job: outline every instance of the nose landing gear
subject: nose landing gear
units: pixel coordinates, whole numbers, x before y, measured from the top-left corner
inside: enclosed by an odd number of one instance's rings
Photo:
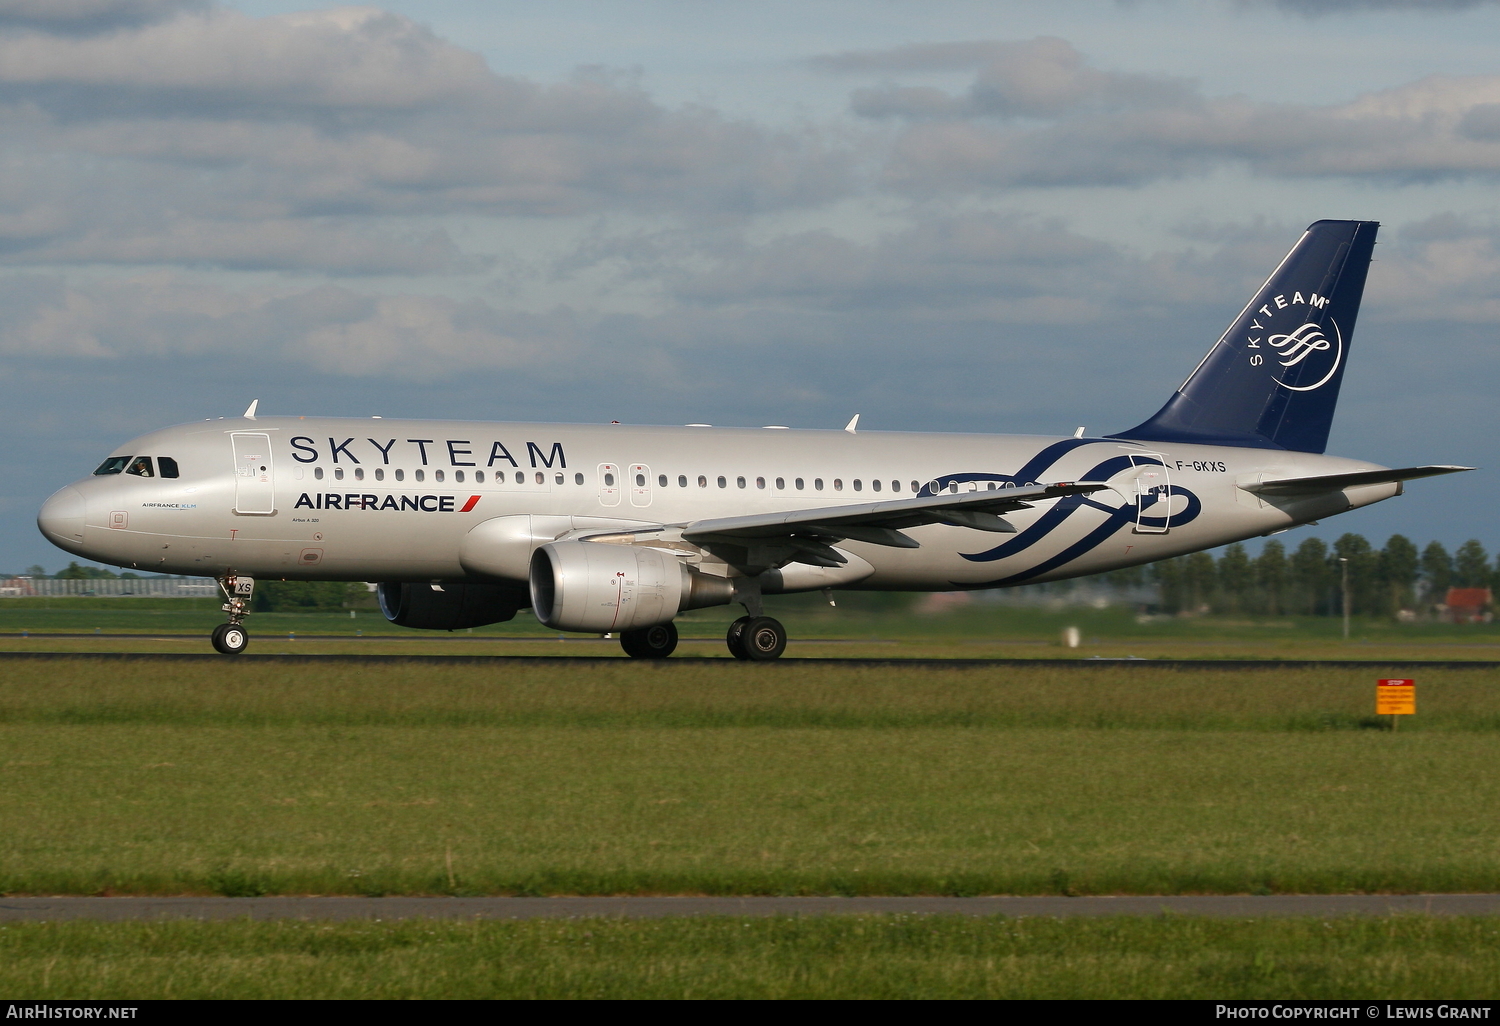
[[[211,635],[211,642],[216,651],[228,655],[237,655],[244,651],[248,644],[248,635],[242,627],[234,624],[227,623],[216,626]]]
[[[211,634],[211,642],[216,651],[228,655],[238,655],[248,647],[248,634],[242,624],[253,594],[254,582],[252,578],[229,574],[217,580],[226,600],[221,609],[229,614],[229,622],[216,627]]]

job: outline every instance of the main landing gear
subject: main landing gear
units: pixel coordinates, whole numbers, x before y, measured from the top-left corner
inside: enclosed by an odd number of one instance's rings
[[[215,650],[225,655],[238,655],[248,647],[248,635],[242,623],[253,595],[254,579],[229,574],[217,580],[226,600],[221,609],[229,614],[229,622],[216,626],[211,635],[211,642]]]
[[[621,645],[627,655],[633,658],[646,659],[665,659],[672,654],[678,644],[678,632],[673,623],[668,623],[622,632],[620,636]]]
[[[786,629],[777,619],[763,615],[759,581],[741,578],[736,590],[736,600],[744,605],[748,614],[734,621],[727,630],[726,643],[731,654],[736,660],[759,662],[773,661],[783,656],[787,643]],[[628,656],[640,659],[664,659],[672,654],[678,644],[678,633],[674,624],[668,623],[623,632],[620,636],[621,645]]]
[[[786,630],[780,622],[772,617],[747,615],[736,620],[731,624],[726,636],[726,645],[735,659],[746,661],[771,661],[780,657],[784,652],[787,642]]]

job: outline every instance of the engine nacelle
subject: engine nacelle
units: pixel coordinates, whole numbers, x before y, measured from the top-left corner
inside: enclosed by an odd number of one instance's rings
[[[385,582],[378,586],[379,607],[389,621],[404,627],[434,630],[456,630],[511,620],[528,601],[525,587],[519,584],[482,584],[451,582],[437,584]]]
[[[548,627],[564,630],[598,632],[622,631],[667,623],[683,610],[726,604],[733,600],[733,586],[728,579],[704,574],[681,562],[673,553],[659,549],[575,540],[549,543],[535,550],[530,569],[531,606],[538,620]]]

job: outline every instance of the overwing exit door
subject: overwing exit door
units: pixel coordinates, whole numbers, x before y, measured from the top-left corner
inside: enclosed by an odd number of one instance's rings
[[[269,434],[254,432],[233,432],[231,436],[234,455],[236,496],[235,513],[267,515],[274,513],[274,488],[272,472],[272,452]]]
[[[1130,459],[1137,469],[1135,479],[1135,493],[1137,512],[1135,534],[1167,534],[1170,528],[1171,489],[1169,472],[1165,464],[1165,458],[1158,454],[1132,453]]]
[[[629,484],[631,504],[638,507],[650,506],[651,502],[651,472],[649,466],[636,464],[629,467]]]

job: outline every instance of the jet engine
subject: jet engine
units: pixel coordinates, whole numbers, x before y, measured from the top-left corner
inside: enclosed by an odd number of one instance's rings
[[[705,574],[681,562],[673,552],[655,548],[571,540],[542,545],[533,554],[530,567],[531,606],[538,620],[554,629],[595,632],[625,631],[666,623],[683,610],[726,604],[733,600],[733,586],[728,579]]]
[[[456,582],[436,584],[385,582],[378,586],[378,597],[381,610],[389,621],[404,627],[434,630],[456,630],[511,620],[528,602],[525,586],[520,584],[483,584]]]

